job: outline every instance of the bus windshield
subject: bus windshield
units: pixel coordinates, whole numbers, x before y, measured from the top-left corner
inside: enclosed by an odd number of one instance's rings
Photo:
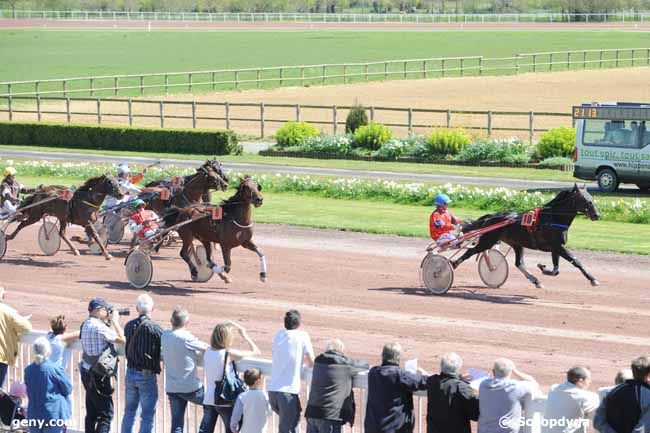
[[[650,133],[646,133],[646,125],[644,121],[629,120],[631,121],[615,120],[593,119],[587,119],[584,121],[583,136],[583,144],[586,146],[600,146],[630,148],[640,148],[650,143]]]

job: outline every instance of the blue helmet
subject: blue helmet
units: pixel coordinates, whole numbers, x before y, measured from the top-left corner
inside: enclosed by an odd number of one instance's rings
[[[449,204],[452,201],[447,194],[441,193],[442,194],[438,194],[435,198],[434,203],[437,206],[441,206]]]

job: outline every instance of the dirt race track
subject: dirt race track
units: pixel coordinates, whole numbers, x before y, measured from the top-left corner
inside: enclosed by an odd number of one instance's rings
[[[563,262],[561,275],[555,279],[545,278],[546,290],[534,289],[512,266],[510,280],[500,290],[482,288],[474,262],[467,262],[457,271],[454,287],[446,297],[425,296],[419,287],[417,269],[427,244],[426,240],[263,225],[257,227],[256,242],[265,253],[269,264],[269,282],[262,284],[258,279],[259,262],[253,253],[240,249],[233,251],[233,283],[227,286],[215,277],[207,283],[190,283],[188,270],[177,255],[177,248],[163,249],[155,259],[154,281],[149,289],[157,304],[154,318],[166,325],[172,308],[179,303],[191,310],[191,331],[205,339],[216,322],[228,319],[241,320],[263,351],[263,357],[270,358],[271,335],[282,325],[283,312],[292,307],[302,311],[306,329],[311,333],[316,350],[320,352],[328,338],[342,337],[350,354],[376,363],[383,343],[395,340],[403,342],[407,358],[418,357],[426,369],[437,369],[437,357],[445,351],[456,350],[466,359],[465,366],[487,368],[497,356],[509,356],[546,386],[561,380],[564,371],[575,363],[592,366],[596,385],[610,384],[618,368],[626,366],[632,357],[647,353],[650,342],[647,332],[650,302],[648,278],[648,257],[580,252],[581,261],[601,280],[602,286],[592,289],[579,273]],[[25,314],[32,314],[36,329],[46,329],[48,316],[65,312],[73,328],[77,328],[90,298],[101,295],[119,307],[131,305],[139,292],[129,287],[122,267],[127,245],[114,246],[115,260],[108,262],[97,256],[75,257],[65,250],[52,257],[41,256],[36,243],[36,229],[29,229],[11,242],[6,256],[0,263],[0,283],[7,288],[6,302]],[[532,269],[540,258],[530,254],[528,262]],[[76,228],[68,233],[79,234]]]

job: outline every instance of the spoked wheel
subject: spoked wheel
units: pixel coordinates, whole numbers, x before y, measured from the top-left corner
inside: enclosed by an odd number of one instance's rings
[[[7,243],[5,233],[4,231],[0,229],[0,258],[1,260],[4,256],[6,252],[7,248]]]
[[[108,243],[113,244],[117,244],[122,241],[125,231],[125,225],[122,219],[119,214],[113,213],[109,213],[104,217],[103,222],[107,230],[108,239]]]
[[[51,256],[55,254],[59,251],[61,243],[61,238],[59,234],[59,228],[57,223],[45,220],[41,226],[38,233],[38,243],[41,250],[46,256]]]
[[[97,220],[93,225],[104,248],[108,245],[108,238],[109,236],[107,227],[101,222]],[[95,255],[99,255],[103,254],[101,247],[91,237],[87,236],[88,243],[90,252]]]
[[[206,282],[210,280],[214,274],[214,271],[208,265],[207,256],[206,251],[203,245],[193,245],[194,252],[190,254],[190,260],[192,264],[196,267],[198,272],[196,276],[192,278],[193,281],[198,282]]]
[[[436,295],[443,295],[449,290],[453,283],[454,277],[454,273],[451,264],[447,258],[441,255],[429,253],[423,260],[421,264],[421,275],[423,283],[428,293]]]
[[[481,279],[485,285],[491,288],[500,288],[506,281],[509,274],[509,267],[505,255],[498,250],[494,249],[489,249],[481,253],[478,264],[478,270]]]
[[[133,250],[128,256],[125,263],[125,267],[128,281],[134,288],[141,289],[147,287],[151,282],[153,275],[153,264],[149,255],[139,250]]]

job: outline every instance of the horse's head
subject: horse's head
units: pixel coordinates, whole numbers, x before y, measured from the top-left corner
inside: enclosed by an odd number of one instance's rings
[[[103,179],[97,188],[98,191],[121,200],[124,197],[117,179],[111,175],[103,175]]]
[[[208,166],[212,168],[218,176],[219,175],[228,185],[229,181],[229,180],[221,162],[216,159],[212,160],[207,160],[204,166]]]
[[[576,184],[574,184],[574,187],[571,192],[574,197],[575,208],[577,212],[583,213],[589,217],[592,221],[600,219],[600,213],[598,208],[591,195],[587,190],[586,187],[580,187]]]
[[[256,207],[260,207],[263,203],[263,197],[261,193],[262,187],[254,180],[249,175],[240,180],[240,184],[238,188],[237,194],[243,202],[248,204],[252,204]]]
[[[197,169],[197,175],[202,176],[206,182],[209,189],[216,189],[222,191],[226,191],[228,188],[228,183],[227,178],[225,179],[216,171],[211,167],[213,166],[207,163],[203,165]]]

